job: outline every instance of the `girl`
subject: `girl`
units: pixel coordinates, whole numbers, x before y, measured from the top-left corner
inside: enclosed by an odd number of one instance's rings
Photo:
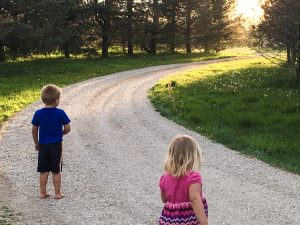
[[[199,170],[202,162],[202,158],[199,147],[196,142],[192,137],[185,135],[181,136],[178,136],[173,140],[169,146],[167,155],[164,166],[166,173],[161,177],[159,185],[161,190],[161,199],[165,204],[159,219],[159,225],[201,225],[208,225],[207,217],[208,213],[206,201],[202,192],[202,182],[201,175],[195,170]]]

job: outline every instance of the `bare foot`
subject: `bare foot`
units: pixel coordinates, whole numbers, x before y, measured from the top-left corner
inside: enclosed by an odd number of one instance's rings
[[[55,199],[59,200],[60,199],[64,197],[64,195],[60,194],[59,195],[55,195],[54,198]]]
[[[39,198],[41,199],[45,199],[51,196],[50,194],[40,194]]]

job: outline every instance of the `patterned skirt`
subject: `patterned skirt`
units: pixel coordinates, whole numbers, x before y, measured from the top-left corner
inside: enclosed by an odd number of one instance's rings
[[[167,202],[165,204],[160,217],[159,220],[159,225],[200,225],[200,224],[197,220],[197,218],[193,210],[190,202],[176,203],[171,203]],[[208,216],[208,206],[205,198],[202,199],[205,211],[206,216]]]

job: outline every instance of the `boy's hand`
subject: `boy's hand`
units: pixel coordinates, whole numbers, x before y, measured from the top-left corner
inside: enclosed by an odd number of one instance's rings
[[[35,147],[36,151],[39,151],[39,144],[35,144]]]
[[[65,135],[69,133],[71,129],[70,126],[70,124],[67,124],[62,127],[64,127],[63,131],[63,135]]]

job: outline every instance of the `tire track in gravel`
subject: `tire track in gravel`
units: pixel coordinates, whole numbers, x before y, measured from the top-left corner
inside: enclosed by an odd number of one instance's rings
[[[31,137],[30,123],[34,110],[41,107],[40,101],[33,104],[9,121],[0,140],[0,192],[1,200],[18,214],[16,224],[80,224],[149,225],[156,224],[162,205],[159,195],[158,181],[163,172],[162,165],[169,141],[178,134],[190,134],[198,140],[203,151],[206,162],[202,170],[204,181],[204,188],[209,204],[209,222],[214,225],[225,224],[231,225],[254,224],[300,224],[300,177],[295,175],[273,168],[255,159],[243,156],[221,145],[217,144],[162,117],[152,107],[147,97],[147,90],[155,84],[159,78],[185,70],[220,61],[230,61],[235,59],[224,59],[195,63],[159,66],[118,73],[85,81],[65,88],[60,105],[72,118],[72,132],[64,140],[63,190],[67,197],[59,201],[51,200],[42,201],[37,199],[38,189],[38,175],[34,171],[36,164],[36,154],[33,149]],[[50,191],[54,190],[50,184]]]

